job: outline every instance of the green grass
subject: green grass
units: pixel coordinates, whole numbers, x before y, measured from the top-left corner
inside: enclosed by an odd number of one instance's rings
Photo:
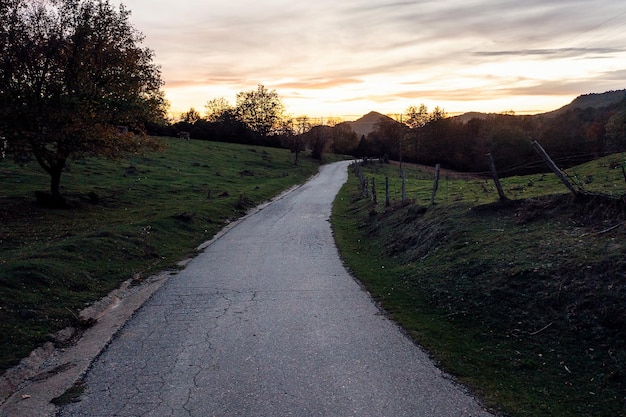
[[[319,165],[310,158],[302,158],[298,166],[292,165],[293,157],[287,150],[209,142],[160,139],[167,145],[165,151],[135,156],[118,162],[96,159],[74,161],[62,177],[62,190],[69,203],[68,209],[48,209],[38,204],[34,193],[49,190],[49,178],[35,162],[21,168],[6,160],[0,161],[0,345],[0,371],[15,364],[33,349],[49,339],[51,333],[75,322],[78,311],[117,287],[125,280],[176,267],[177,262],[195,253],[197,246],[210,238],[228,223],[244,214],[247,209],[268,199],[291,186],[302,182],[317,171]]]
[[[626,192],[626,182],[621,168],[626,162],[626,154],[615,154],[565,171],[570,180],[576,187],[580,186],[584,191],[618,196]],[[489,203],[498,199],[496,188],[491,177],[481,176],[473,174],[442,170],[435,200],[435,204],[449,204],[463,202],[473,204]],[[534,175],[509,177],[500,179],[505,195],[510,199],[530,198],[557,193],[563,193],[568,191],[558,178],[552,174],[536,174]],[[417,204],[426,205],[430,204],[433,189],[434,169],[430,167],[418,166],[405,163],[406,187],[406,198]],[[391,200],[401,201],[401,178],[398,164],[381,164],[377,162],[372,162],[367,165],[369,182],[371,185],[371,177],[375,178],[378,200],[384,203],[385,191],[385,177],[389,179]]]
[[[388,208],[360,196],[357,179],[353,174],[335,202],[332,220],[335,236],[344,261],[395,320],[449,372],[473,389],[487,405],[510,416],[626,416],[626,278],[625,215],[623,202],[588,198],[575,200],[552,174],[502,179],[505,192],[514,201],[500,205],[497,194],[489,181],[445,173],[434,206],[429,206],[432,189],[432,172],[422,167],[407,167],[407,195],[416,203],[400,206],[397,166],[370,165],[365,168],[367,177],[375,176],[380,185],[389,174],[394,204]],[[590,176],[584,189],[595,192],[610,190],[613,195],[626,195],[626,185],[621,170],[610,167],[624,156],[616,155],[575,168],[579,176]]]

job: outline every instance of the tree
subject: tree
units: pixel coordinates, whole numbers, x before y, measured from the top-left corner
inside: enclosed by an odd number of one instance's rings
[[[415,106],[410,106],[405,110],[406,116],[404,123],[408,126],[413,129],[422,127],[428,123],[430,117],[428,113],[428,109],[426,105],[420,104],[419,108]]]
[[[609,153],[612,152],[623,151],[626,147],[626,110],[624,110],[611,115],[606,124],[606,134],[607,138],[606,149]]]
[[[438,121],[444,119],[448,117],[447,114],[444,109],[439,107],[440,106],[436,106],[432,113],[430,114],[429,121]]]
[[[51,193],[57,203],[63,202],[60,190],[60,178],[68,159],[101,156],[117,158],[128,152],[136,152],[158,146],[142,134],[144,122],[157,120],[164,117],[166,102],[160,89],[163,84],[159,67],[152,63],[153,51],[140,47],[143,37],[129,22],[130,12],[123,5],[116,9],[106,0],[52,0],[44,1],[18,0],[5,0],[0,3],[0,133],[7,138],[9,151],[15,158],[34,157],[51,178]]]
[[[310,129],[306,134],[311,151],[311,156],[315,159],[322,160],[323,156],[323,153],[327,151],[330,145],[330,141],[332,140],[332,128],[328,126],[324,125],[319,125]]]
[[[344,122],[334,125],[332,132],[332,149],[334,153],[341,154],[353,154],[357,149],[359,142],[357,134],[354,131],[349,123]]]
[[[280,123],[284,113],[284,107],[278,95],[275,90],[268,91],[263,85],[259,84],[257,90],[244,91],[237,94],[236,103],[236,113],[241,121],[242,121],[252,130],[257,133],[264,139],[271,133],[280,126]]]
[[[191,107],[189,111],[185,112],[182,116],[180,120],[191,125],[195,124],[198,120],[201,120],[201,116],[200,116],[199,112],[196,111],[195,108]]]
[[[231,114],[234,110],[228,101],[225,98],[222,97],[209,100],[205,106],[206,112],[206,117],[209,122],[218,122],[223,121],[225,117],[229,114]]]
[[[291,152],[294,153],[294,165],[298,165],[300,153],[305,150],[304,135],[311,127],[308,116],[299,116],[295,118],[284,118],[280,124],[280,135],[283,137],[282,146],[290,149]]]
[[[384,145],[384,153],[390,157],[399,161],[401,166],[402,166],[404,147],[408,129],[406,125],[389,118],[381,118],[379,122],[376,125],[376,131],[375,131]]]

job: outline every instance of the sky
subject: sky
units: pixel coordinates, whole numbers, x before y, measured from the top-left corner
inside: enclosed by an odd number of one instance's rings
[[[472,111],[532,114],[553,110],[567,104],[579,95],[626,88],[626,2],[613,0],[457,0],[394,1],[371,0],[120,0],[131,13],[130,21],[145,37],[142,45],[155,51],[154,62],[161,66],[164,90],[173,114],[194,108],[203,115],[207,101],[223,97],[234,106],[237,92],[255,90],[259,84],[277,92],[289,115],[354,120],[371,111],[394,115],[402,114],[409,106],[424,104],[431,110],[437,105],[451,115]]]

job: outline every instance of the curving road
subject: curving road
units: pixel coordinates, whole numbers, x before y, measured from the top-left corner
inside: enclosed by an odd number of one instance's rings
[[[347,162],[323,166],[318,175],[304,185],[244,220],[210,245],[182,271],[168,280],[123,328],[85,376],[86,388],[81,401],[61,408],[59,416],[205,417],[210,416],[446,416],[489,416],[472,397],[438,370],[424,353],[381,313],[368,295],[345,270],[339,258],[328,221],[333,199],[347,177]]]

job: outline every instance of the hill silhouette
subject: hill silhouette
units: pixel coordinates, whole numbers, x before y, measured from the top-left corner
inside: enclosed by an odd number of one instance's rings
[[[355,121],[350,122],[346,122],[353,130],[357,135],[359,139],[363,136],[367,136],[371,132],[375,130],[376,124],[380,122],[381,119],[386,119],[394,121],[388,116],[382,114],[375,111],[371,111],[365,115]]]
[[[556,116],[571,110],[578,108],[582,109],[591,108],[603,108],[618,103],[626,98],[626,89],[620,90],[609,91],[602,93],[594,93],[581,95],[576,98],[570,103],[556,110],[542,114],[549,116]]]
[[[573,109],[600,108],[607,107],[626,99],[626,89],[620,90],[613,90],[602,93],[593,93],[581,95],[577,97],[570,103],[558,109],[543,113],[537,114],[533,116],[543,116],[554,117]],[[371,111],[355,121],[350,121],[346,122],[353,130],[360,139],[363,136],[367,137],[369,133],[375,130],[377,124],[381,119],[394,120],[390,117],[375,111]],[[489,113],[472,111],[451,117],[464,123],[474,118],[480,119],[484,119],[499,113]]]
[[[544,116],[553,117],[558,116],[566,112],[577,108],[581,109],[592,108],[598,109],[610,106],[619,102],[626,98],[626,89],[621,90],[613,90],[602,93],[595,93],[580,95],[567,105],[551,111],[534,115],[535,116]],[[453,117],[453,119],[458,120],[464,123],[474,118],[481,119],[485,119],[490,116],[496,115],[498,113],[471,112],[467,112]]]

